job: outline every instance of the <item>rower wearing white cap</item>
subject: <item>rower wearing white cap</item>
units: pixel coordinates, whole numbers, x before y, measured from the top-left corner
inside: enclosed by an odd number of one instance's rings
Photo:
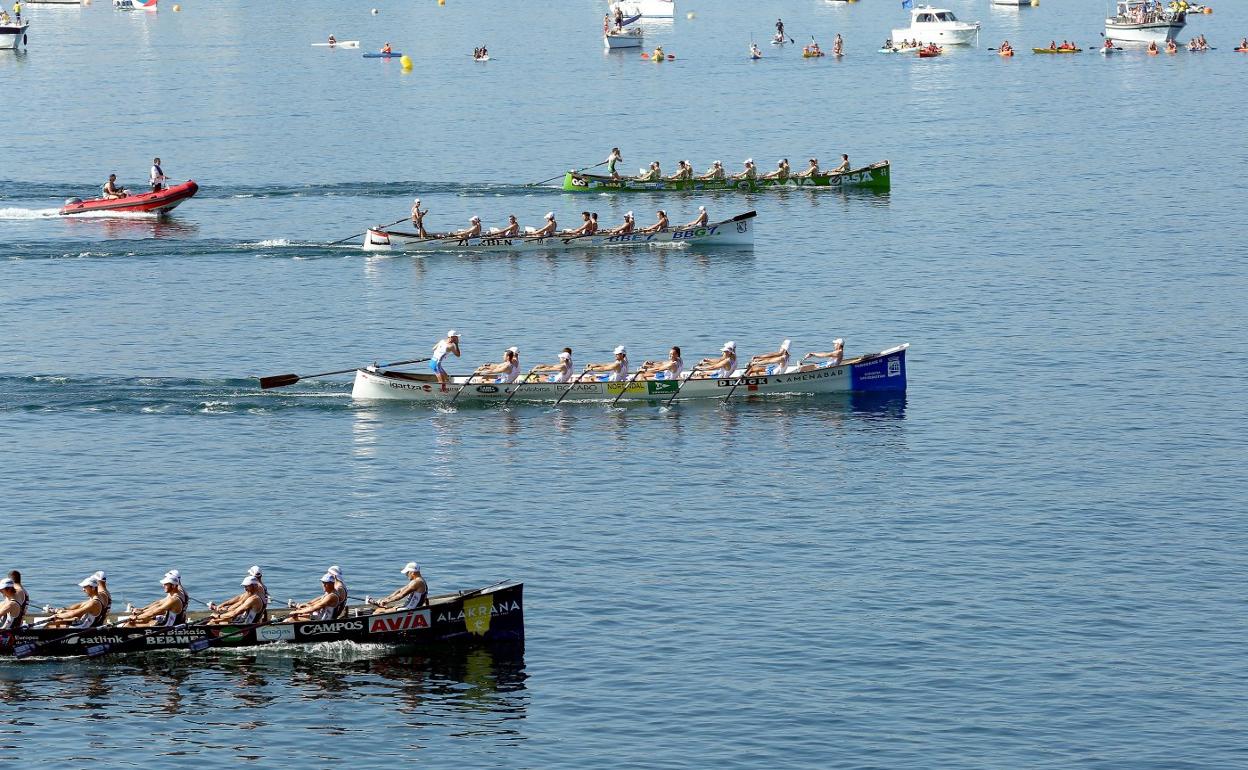
[[[668,216],[664,210],[658,210],[656,214],[656,223],[640,230],[641,233],[658,233],[666,230],[669,226]]]
[[[811,352],[804,355],[801,362],[805,363],[808,359],[819,358],[826,359],[823,363],[817,366],[813,365],[803,366],[802,371],[808,371],[815,368],[837,366],[841,365],[844,355],[844,348],[843,339],[838,338],[833,341],[833,350],[826,352]]]
[[[530,234],[533,237],[548,237],[554,234],[557,230],[557,221],[553,212],[548,212],[545,216],[545,221],[542,227],[535,230]]]
[[[735,342],[729,340],[721,348],[721,355],[716,358],[704,359],[697,364],[698,373],[694,376],[700,378],[717,378],[731,376],[736,367],[737,358]]]
[[[810,158],[808,167],[803,171],[793,174],[794,177],[801,178],[809,178],[820,174],[819,164],[817,158]]]
[[[112,597],[107,585],[107,576],[105,571],[99,570],[91,576],[97,581],[97,595],[103,604],[105,616],[111,609]]]
[[[687,229],[705,227],[709,221],[709,217],[705,206],[699,206],[699,214],[693,221],[685,225],[683,225],[681,229]]]
[[[212,616],[207,622],[211,624],[249,624],[260,622],[265,614],[264,588],[258,577],[248,574],[241,582],[243,589],[242,593],[213,608]]]
[[[333,576],[335,580],[335,590],[344,608],[347,602],[349,594],[348,589],[345,583],[342,569],[337,565],[332,565],[327,569],[327,573]]]
[[[176,569],[171,569],[166,573],[165,577],[173,580],[176,586],[176,589],[183,602],[183,609],[177,621],[179,623],[185,622],[185,613],[189,607],[190,603],[190,598],[185,589],[182,583],[180,571]]]
[[[733,180],[747,180],[752,181],[757,178],[757,170],[752,159],[748,159],[744,161],[744,170],[741,172],[733,176]]]
[[[448,375],[443,366],[443,359],[452,352],[456,357],[460,357],[459,336],[456,330],[452,329],[447,332],[446,337],[441,340],[433,347],[432,356],[430,360],[430,369],[436,376],[443,392],[447,390]]]
[[[636,181],[643,182],[660,181],[663,175],[661,169],[659,161],[656,160],[651,163],[648,169],[640,171]]]
[[[0,631],[19,629],[25,609],[24,605],[17,600],[17,585],[10,577],[0,578]]]
[[[290,614],[286,616],[285,621],[292,622],[333,620],[345,612],[345,602],[340,599],[336,589],[336,580],[334,575],[327,572],[322,576],[321,581],[323,592],[321,596],[297,606]]]
[[[481,220],[477,215],[470,218],[470,226],[463,230],[455,232],[453,235],[462,239],[477,237],[481,234],[482,229]]]
[[[473,376],[495,377],[497,383],[513,383],[519,376],[520,368],[518,348],[512,346],[505,351],[503,361],[496,364],[485,364],[478,368]]]
[[[559,354],[559,363],[548,365],[540,365],[531,370],[536,374],[542,374],[553,375],[549,381],[563,383],[571,382],[574,378],[572,356],[573,352],[571,348],[565,347]]]
[[[89,577],[78,583],[86,595],[86,599],[74,605],[57,611],[51,615],[45,626],[49,628],[92,628],[100,625],[105,621],[104,606],[97,595],[97,582],[94,577]]]
[[[17,570],[11,570],[6,577],[14,582],[15,590],[15,598],[22,607],[23,617],[25,613],[25,610],[29,604],[29,596],[22,584],[22,578],[21,573]]]
[[[790,340],[785,339],[777,351],[753,356],[747,366],[744,375],[751,376],[769,374],[780,374],[787,368],[790,357]]]
[[[610,236],[632,234],[635,229],[635,223],[634,216],[632,211],[628,211],[624,217],[624,223],[619,227],[606,231],[605,235],[612,235]]]
[[[763,176],[763,179],[775,180],[783,182],[789,178],[790,168],[787,158],[778,161],[776,170]]]
[[[596,364],[590,364],[586,367],[586,371],[603,374],[598,379],[604,381],[611,382],[626,381],[629,376],[629,364],[625,347],[621,345],[613,350],[614,360],[608,363]]]
[[[257,565],[249,568],[242,584],[245,589],[248,585],[248,580],[254,581],[261,600],[261,613],[259,617],[267,621],[267,609],[270,601],[268,590],[264,583],[261,568]],[[223,616],[232,614],[237,608],[237,604],[249,596],[248,592],[244,592],[218,604],[209,603],[208,607],[215,615]]]
[[[423,223],[424,217],[429,211],[420,209],[421,200],[416,197],[411,210],[411,216],[413,224],[417,229],[418,235],[423,238],[428,237]]]
[[[708,181],[723,181],[725,178],[725,171],[721,160],[716,160],[708,170],[697,179]]]
[[[639,375],[642,379],[661,380],[681,379],[683,371],[683,362],[679,346],[673,346],[669,352],[669,358],[664,361],[645,361],[639,369]]]
[[[185,622],[186,603],[181,592],[178,578],[167,573],[161,580],[164,596],[141,610],[132,614],[122,625],[133,627],[169,627]]]
[[[428,605],[427,583],[421,575],[419,565],[415,562],[408,562],[400,572],[409,579],[407,583],[387,596],[377,600],[369,600],[377,608],[373,614],[419,608]]]

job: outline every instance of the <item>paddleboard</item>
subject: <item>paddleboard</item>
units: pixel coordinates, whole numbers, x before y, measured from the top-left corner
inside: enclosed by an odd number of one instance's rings
[[[358,48],[361,41],[339,41],[333,44],[329,43],[312,43],[311,45],[315,47],[328,47],[351,48]]]
[[[376,52],[367,52],[362,54],[363,58],[398,58],[402,56],[402,52],[392,52],[388,54]]]

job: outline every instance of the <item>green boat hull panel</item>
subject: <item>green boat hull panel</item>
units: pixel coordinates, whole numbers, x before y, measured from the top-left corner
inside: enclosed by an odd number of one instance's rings
[[[887,193],[891,186],[889,161],[882,161],[871,165],[838,174],[824,174],[808,177],[791,176],[784,180],[775,179],[675,180],[641,181],[628,177],[615,178],[603,175],[583,174],[570,171],[565,174],[562,188],[566,192],[618,192],[739,190],[743,192],[753,192],[775,188],[828,188],[833,189],[858,188]]]

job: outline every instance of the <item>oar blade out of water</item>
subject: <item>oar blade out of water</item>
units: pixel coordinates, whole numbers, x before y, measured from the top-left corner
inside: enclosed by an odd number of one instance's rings
[[[264,390],[292,385],[304,379],[308,379],[356,372],[360,367],[354,367],[349,369],[338,370],[307,375],[299,375],[291,373],[258,378],[260,385]],[[426,362],[431,359],[427,357],[413,359],[377,364],[379,368]]]

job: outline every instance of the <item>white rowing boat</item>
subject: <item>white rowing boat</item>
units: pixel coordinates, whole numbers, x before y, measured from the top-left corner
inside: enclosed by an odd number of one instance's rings
[[[574,401],[644,401],[648,402],[724,398],[731,393],[738,397],[773,395],[814,395],[834,393],[904,392],[906,388],[905,353],[910,344],[906,343],[879,352],[844,360],[840,365],[812,365],[790,366],[783,371],[746,377],[744,368],[734,371],[731,376],[705,379],[665,379],[610,382],[586,381],[569,384],[532,379],[515,383],[506,383],[480,377],[452,376],[446,390],[442,390],[434,375],[393,371],[368,367],[356,371],[351,397],[360,400],[395,400],[425,402],[498,403],[509,400],[533,402]]]
[[[343,48],[358,49],[360,45],[360,41],[356,40],[350,40],[348,41],[338,41],[334,43],[323,42],[319,43],[312,43],[312,47],[330,47]]]
[[[749,211],[727,220],[711,223],[704,227],[667,229],[656,233],[633,233],[625,235],[596,234],[579,236],[557,235],[545,237],[526,236],[506,237],[485,233],[480,236],[468,238],[451,235],[434,235],[423,238],[414,233],[377,228],[367,230],[364,236],[362,248],[367,251],[439,252],[443,251],[496,252],[624,247],[637,247],[661,244],[705,243],[734,246],[752,246],[754,238],[753,222],[757,212]]]

